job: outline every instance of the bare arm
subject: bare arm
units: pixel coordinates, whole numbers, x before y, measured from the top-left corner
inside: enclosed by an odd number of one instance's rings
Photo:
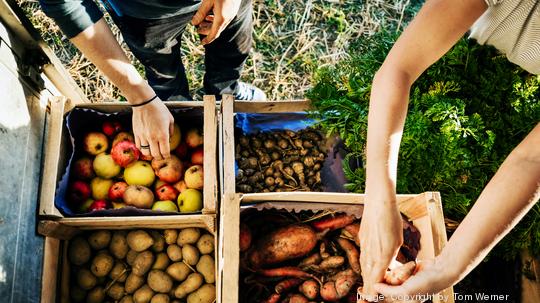
[[[420,268],[419,272],[408,280],[403,285],[394,287],[382,284],[376,285],[377,290],[386,296],[392,296],[436,293],[460,281],[485,258],[488,253],[524,216],[540,198],[540,122],[523,141],[512,152],[507,158],[483,191],[475,204],[453,235],[449,242],[434,262]]]
[[[394,45],[374,79],[371,95],[368,122],[366,192],[367,196],[360,233],[362,251],[361,260],[365,285],[364,291],[368,295],[374,295],[373,284],[381,281],[392,259],[396,254],[402,242],[400,217],[395,200],[395,192],[399,146],[407,110],[409,90],[413,82],[432,64],[451,48],[487,8],[484,0],[429,0]]]

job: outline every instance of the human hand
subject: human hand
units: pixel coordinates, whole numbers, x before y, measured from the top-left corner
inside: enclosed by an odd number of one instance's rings
[[[400,247],[403,242],[402,219],[394,197],[392,201],[375,200],[369,201],[364,207],[359,234],[361,251],[360,256],[360,260],[364,284],[364,288],[365,299],[372,300],[377,297],[377,293],[373,286],[383,280],[385,273],[390,266],[391,262],[396,256]]]
[[[237,14],[240,7],[241,0],[203,0],[198,10],[192,18],[191,24],[199,27],[197,31],[199,34],[207,36],[202,40],[202,44],[205,45],[210,43],[219,37],[221,33],[234,18]],[[213,15],[210,14],[211,10]]]
[[[139,107],[133,107],[132,123],[135,142],[143,155],[147,156],[151,155],[155,159],[159,160],[170,157],[170,148],[169,139],[174,127],[173,125],[174,119],[170,112],[160,99],[156,97],[156,100]]]

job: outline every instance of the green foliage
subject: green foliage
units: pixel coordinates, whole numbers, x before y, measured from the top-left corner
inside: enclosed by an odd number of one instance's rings
[[[445,56],[426,71],[411,88],[409,109],[401,145],[398,169],[397,189],[399,193],[416,193],[426,191],[441,191],[446,216],[458,220],[463,218],[504,159],[511,151],[540,120],[540,76],[531,75],[510,62],[491,47],[477,45],[474,41],[461,39]],[[314,87],[308,95],[317,110],[312,114],[320,119],[322,127],[331,133],[338,133],[351,151],[351,156],[364,158],[366,138],[368,105],[372,79],[398,35],[384,31],[362,41],[351,50],[351,58],[335,65],[318,70],[314,79]],[[528,247],[536,254],[540,254],[540,205],[536,206],[500,247],[510,258],[521,248]],[[350,183],[346,186],[353,192],[364,191],[365,173],[363,167],[353,170],[345,164],[345,172]]]

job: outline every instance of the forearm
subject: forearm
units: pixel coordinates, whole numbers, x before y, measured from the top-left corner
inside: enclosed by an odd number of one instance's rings
[[[438,259],[442,261],[446,268],[452,268],[456,271],[453,276],[456,284],[484,259],[490,250],[517,224],[539,199],[540,195],[540,144],[540,124],[538,124],[522,143],[511,153],[488,184],[469,213],[454,234]]]
[[[120,89],[122,93],[130,103],[136,104],[154,96],[154,91],[142,77],[131,63],[117,41],[103,18],[96,23],[86,29],[71,39],[71,40],[84,55]]]

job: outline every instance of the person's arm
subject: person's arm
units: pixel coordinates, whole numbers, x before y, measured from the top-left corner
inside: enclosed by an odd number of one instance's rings
[[[390,286],[383,284],[374,285],[376,290],[387,297],[408,295],[427,294],[433,294],[453,285],[461,280],[485,258],[488,253],[524,216],[540,198],[540,122],[531,132],[512,152],[507,158],[483,191],[471,210],[459,226],[441,253],[434,261],[420,267],[417,273],[400,286]]]
[[[376,294],[373,288],[374,283],[382,281],[385,272],[391,261],[396,255],[403,240],[401,218],[397,208],[395,194],[398,152],[407,110],[409,90],[414,81],[432,64],[451,48],[483,13],[488,8],[484,0],[428,0],[416,17],[405,30],[393,47],[375,76],[372,87],[368,120],[366,185],[366,200],[360,232],[361,252],[361,261],[365,295],[371,296]]]

